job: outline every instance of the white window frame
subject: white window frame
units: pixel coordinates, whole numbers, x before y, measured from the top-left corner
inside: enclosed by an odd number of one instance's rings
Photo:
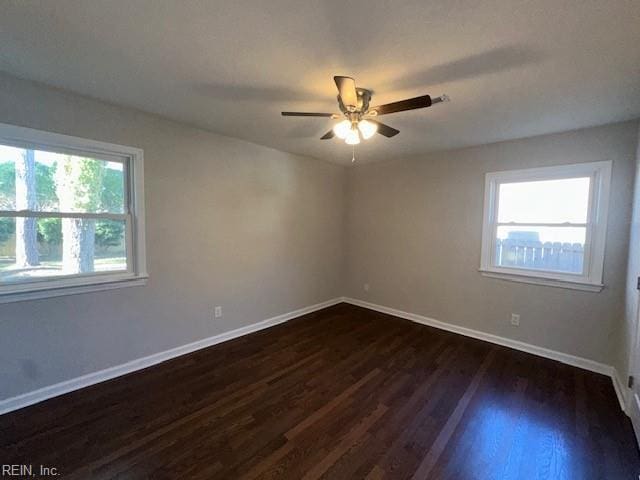
[[[100,272],[39,279],[35,281],[12,284],[0,284],[0,303],[4,303],[119,288],[146,284],[148,277],[146,266],[144,194],[144,162],[142,149],[103,142],[0,123],[0,144],[10,146],[63,153],[124,163],[125,181],[125,201],[128,208],[124,214],[99,214],[100,218],[110,216],[114,219],[126,221],[127,271],[113,272]],[[55,214],[56,217],[95,218],[95,214],[87,213]],[[0,216],[9,217],[24,216],[25,211],[0,211]],[[29,216],[41,217],[52,217],[51,213],[29,211]]]
[[[484,276],[520,282],[596,292],[603,290],[603,270],[612,164],[611,160],[585,163],[487,173],[485,177],[485,188],[482,245],[480,271]],[[513,267],[502,267],[495,264],[497,229],[499,225],[497,221],[499,184],[506,183],[551,180],[584,177],[591,177],[587,223],[578,225],[586,227],[584,266],[583,274],[579,274]],[[546,226],[575,226],[579,224],[551,223]]]

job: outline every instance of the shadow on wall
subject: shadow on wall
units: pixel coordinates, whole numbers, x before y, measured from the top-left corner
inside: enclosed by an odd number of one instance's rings
[[[500,47],[445,63],[429,67],[423,70],[412,73],[406,72],[384,84],[379,88],[400,90],[442,84],[506,71],[532,64],[541,63],[547,56],[525,46],[511,45],[513,46]]]
[[[403,90],[442,84],[506,71],[532,64],[541,63],[547,55],[523,45],[512,45],[497,48],[444,63],[411,73],[403,69],[397,77],[389,79],[377,85],[366,85],[376,91],[384,91]],[[297,102],[326,102],[330,105],[334,99],[330,96],[321,95],[309,89],[289,86],[276,86],[262,87],[247,85],[208,83],[192,85],[194,91],[205,97],[224,101]],[[300,76],[295,82],[302,82],[304,77]],[[367,82],[365,77],[362,81]]]
[[[337,112],[334,95],[318,93],[333,90],[332,74],[355,74],[352,70],[360,64],[358,81],[375,92],[382,92],[389,96],[402,96],[402,91],[428,87],[513,70],[524,66],[543,62],[547,55],[524,45],[508,45],[467,56],[412,72],[407,70],[405,66],[388,63],[382,69],[374,57],[361,57],[346,59],[342,64],[349,66],[348,71],[334,71],[336,63],[327,60],[326,68],[321,64],[315,72],[319,75],[331,71],[326,79],[318,79],[323,88],[319,89],[305,83],[309,73],[301,72],[299,76],[291,80],[291,84],[265,86],[229,83],[202,83],[186,86],[206,102],[221,102],[225,105],[233,106],[235,113],[227,121],[248,129],[254,127],[250,108],[252,104],[259,103],[264,110],[271,113],[277,122],[276,114],[281,110],[330,112]],[[320,122],[316,119],[299,118],[294,122],[283,123],[282,136],[292,139],[316,139],[326,132],[327,122]]]
[[[309,90],[285,87],[261,87],[246,85],[240,85],[208,83],[209,84],[194,84],[191,88],[206,101],[218,101],[233,105],[239,114],[234,118],[248,129],[252,114],[247,109],[250,104],[257,102],[263,105],[264,110],[272,113],[274,121],[279,121],[279,111],[284,110],[318,111],[331,113],[339,111],[334,97],[319,95]],[[299,118],[294,122],[286,121],[287,128],[281,130],[286,138],[319,138],[328,128],[326,118],[319,122],[317,118]],[[296,102],[306,105],[300,108],[295,108]],[[308,106],[311,101],[313,106]]]

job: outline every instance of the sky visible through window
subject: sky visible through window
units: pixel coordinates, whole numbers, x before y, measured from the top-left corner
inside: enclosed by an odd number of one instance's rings
[[[503,223],[513,222],[519,224],[544,223],[561,223],[583,224],[587,222],[587,216],[589,199],[590,177],[574,178],[538,181],[509,183],[502,183],[499,187],[498,222]],[[498,238],[503,240],[509,238],[546,242],[562,242],[585,244],[586,227],[508,225],[498,226]]]

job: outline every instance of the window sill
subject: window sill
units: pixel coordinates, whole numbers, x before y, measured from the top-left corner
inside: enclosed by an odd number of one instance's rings
[[[521,283],[525,283],[560,288],[577,290],[591,292],[599,292],[603,290],[604,286],[603,284],[592,283],[579,281],[574,281],[538,276],[498,272],[490,270],[480,269],[479,271],[483,276],[493,278]]]
[[[124,278],[115,279],[111,278],[99,278],[87,279],[83,284],[78,284],[47,286],[43,285],[29,290],[6,292],[0,293],[0,304],[55,297],[116,289],[135,286],[141,286],[146,285],[148,278],[146,274]]]

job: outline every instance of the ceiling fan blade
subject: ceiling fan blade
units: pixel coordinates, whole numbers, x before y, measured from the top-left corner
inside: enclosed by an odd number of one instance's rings
[[[372,108],[371,110],[377,112],[377,115],[384,115],[404,111],[423,108],[431,106],[433,102],[429,95],[425,95],[416,97],[396,102],[389,103]]]
[[[334,137],[335,135],[334,131],[331,129],[320,138],[323,140],[330,139]]]
[[[377,133],[378,133],[386,137],[390,138],[400,133],[399,130],[398,130],[380,122],[371,119],[367,119],[368,121],[377,125]]]
[[[338,89],[340,97],[344,106],[348,109],[349,107],[358,108],[358,99],[357,95],[355,82],[353,78],[349,77],[339,76],[334,76],[334,80]]]
[[[331,117],[335,115],[336,114],[328,113],[327,113],[305,112],[281,112],[282,116],[292,116],[313,117]]]

